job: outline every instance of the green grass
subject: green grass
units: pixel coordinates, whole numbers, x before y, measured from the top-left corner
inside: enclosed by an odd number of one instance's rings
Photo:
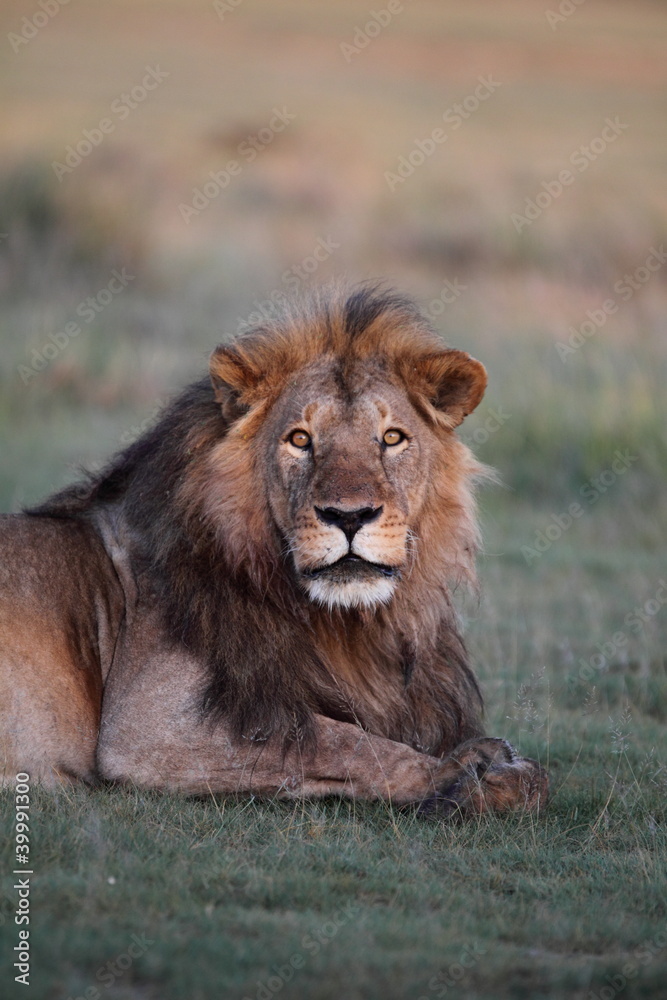
[[[651,777],[656,762],[646,763],[641,751],[651,740],[635,742],[626,753],[610,757],[605,724],[591,726],[601,745],[597,753],[580,753],[573,725],[554,747],[555,796],[549,811],[538,818],[485,819],[462,826],[422,820],[379,805],[340,802],[289,804],[181,799],[118,789],[33,796],[35,876],[33,880],[34,993],[41,997],[82,996],[102,966],[125,952],[133,934],[153,942],[104,996],[165,998],[256,997],[261,984],[300,955],[284,996],[322,998],[433,997],[432,976],[459,975],[461,955],[469,966],[453,995],[478,998],[563,996],[584,997],[630,961],[638,968],[626,996],[656,997],[664,974],[664,952],[649,960],[636,958],[665,928],[664,790]],[[6,870],[12,863],[8,844],[2,858]],[[9,917],[11,903],[5,900],[1,914]],[[532,750],[544,741],[526,740]]]

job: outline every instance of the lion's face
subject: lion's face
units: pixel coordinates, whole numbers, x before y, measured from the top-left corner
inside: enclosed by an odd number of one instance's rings
[[[228,347],[217,348],[210,362],[214,391],[230,430],[211,454],[212,481],[206,502],[210,517],[220,526],[228,550],[237,551],[237,564],[259,565],[273,535],[281,538],[283,554],[303,591],[315,602],[330,607],[369,607],[389,602],[403,578],[409,574],[416,545],[429,544],[420,538],[422,511],[444,501],[443,475],[455,479],[461,463],[454,453],[451,432],[480,401],[487,381],[483,366],[463,352],[446,348],[406,307],[384,300],[359,302],[352,298],[341,315],[328,312],[326,325],[305,322],[252,333]]]
[[[270,502],[272,514],[286,543],[298,580],[313,600],[331,606],[367,606],[389,601],[409,561],[411,532],[418,519],[428,482],[434,444],[432,433],[410,403],[406,392],[388,378],[381,365],[361,364],[347,373],[344,386],[336,374],[336,361],[320,361],[300,373],[296,384],[281,395],[264,429],[262,442],[270,478]]]

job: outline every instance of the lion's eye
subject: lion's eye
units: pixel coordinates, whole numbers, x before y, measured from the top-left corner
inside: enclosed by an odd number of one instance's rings
[[[405,440],[405,434],[399,430],[395,429],[388,429],[383,436],[383,443],[388,446],[394,446],[399,444]]]
[[[295,430],[290,434],[289,439],[291,444],[298,448],[305,449],[309,447],[312,439],[306,431],[300,430]]]

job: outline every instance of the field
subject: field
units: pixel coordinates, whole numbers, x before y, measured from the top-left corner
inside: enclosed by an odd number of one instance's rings
[[[250,0],[213,4],[180,0],[117,0],[63,5],[30,39],[19,34],[39,6],[7,0],[0,15],[4,115],[0,127],[0,505],[18,511],[136,438],[178,388],[204,368],[209,351],[282,296],[334,279],[384,278],[417,298],[447,342],[475,354],[490,370],[488,397],[459,433],[503,480],[480,496],[485,541],[479,602],[462,598],[469,646],[486,697],[488,728],[544,762],[552,774],[552,801],[542,814],[447,824],[370,803],[188,800],[117,787],[32,793],[31,989],[22,991],[14,979],[13,798],[1,793],[0,993],[49,1000],[208,1000],[212,998],[339,1000],[659,998],[667,977],[667,739],[667,566],[663,552],[667,520],[667,144],[664,138],[667,14],[662,3],[589,0],[550,24],[547,7],[522,0],[406,3],[375,33],[367,7],[351,3]]]

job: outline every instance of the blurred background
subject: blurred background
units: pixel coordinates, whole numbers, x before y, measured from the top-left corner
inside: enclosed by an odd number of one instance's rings
[[[482,503],[487,552],[482,568],[488,602],[471,634],[493,686],[496,667],[571,668],[624,622],[633,605],[657,592],[666,522],[667,228],[667,10],[663,2],[483,0],[379,0],[374,7],[341,1],[197,0],[3,0],[0,16],[2,115],[0,122],[0,290],[1,294],[0,501],[7,511],[35,501],[136,438],[181,385],[204,371],[209,351],[289,295],[333,279],[383,278],[417,298],[447,342],[476,354],[490,369],[489,395],[460,432],[482,459],[497,467],[506,486],[485,492]],[[664,713],[664,617],[656,613],[605,668],[608,703],[630,696],[647,711]],[[571,503],[579,503],[583,513],[563,529]]]

